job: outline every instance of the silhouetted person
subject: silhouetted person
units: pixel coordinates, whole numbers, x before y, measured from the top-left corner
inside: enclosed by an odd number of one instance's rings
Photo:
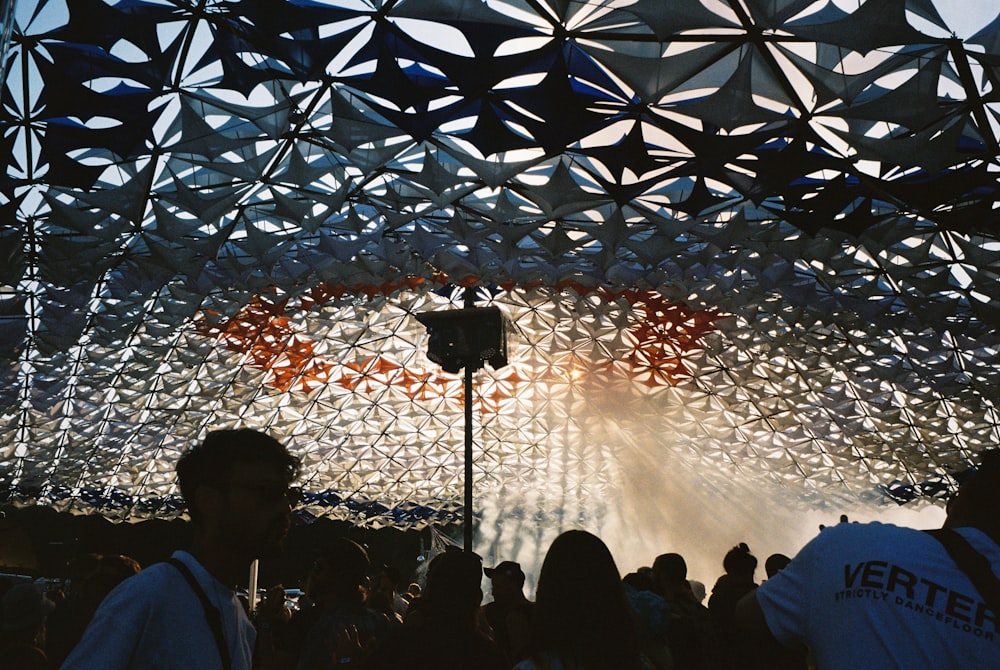
[[[808,670],[809,666],[808,650],[804,646],[786,647],[769,636],[757,635],[756,642],[758,649],[756,655],[759,660],[758,667],[768,670]],[[769,556],[765,562],[765,571],[769,579],[786,567],[792,560],[784,554],[776,553]]]
[[[699,603],[703,603],[704,600],[707,594],[705,584],[699,580],[688,579],[687,581],[695,600]]]
[[[403,624],[403,617],[394,609],[390,596],[383,591],[379,591],[375,590],[370,592],[365,602],[367,608],[383,617],[387,621],[389,628]]]
[[[981,466],[962,485],[948,507],[945,530],[926,532],[879,523],[842,523],[824,530],[801,550],[786,567],[741,601],[737,611],[741,623],[763,635],[771,634],[784,644],[808,644],[821,670],[898,670],[918,668],[953,670],[1000,668],[1000,523],[1000,450],[983,453]]]
[[[717,640],[712,625],[710,612],[694,595],[687,578],[687,565],[683,557],[675,552],[657,556],[652,567],[653,579],[658,591],[670,608],[671,619],[668,634],[669,647],[673,658],[675,670],[716,670],[719,666],[719,653]]]
[[[47,650],[50,661],[54,667],[59,667],[69,653],[76,645],[102,601],[119,583],[141,571],[141,565],[130,557],[122,555],[104,555],[97,553],[89,553],[70,559],[67,568],[69,587],[63,602],[59,603],[48,619]]]
[[[648,659],[660,668],[673,668],[673,662],[669,650],[670,607],[659,594],[652,577],[652,569],[627,574],[622,580],[629,603],[635,615],[640,641],[640,647]]]
[[[528,638],[534,605],[524,594],[525,575],[518,562],[504,561],[493,568],[485,568],[484,573],[491,581],[492,601],[484,606],[484,614],[493,632],[496,642],[511,664],[522,658]]]
[[[788,556],[776,552],[768,557],[765,562],[765,571],[769,580],[772,577],[789,564],[791,560]]]
[[[297,667],[300,654],[310,631],[323,611],[323,607],[330,595],[326,563],[321,552],[311,565],[302,581],[303,592],[297,602],[297,609],[286,616],[284,588],[273,597],[269,594],[258,608],[255,623],[258,630],[257,649],[268,665],[284,669]]]
[[[5,584],[5,591],[0,599],[0,670],[46,670],[51,667],[45,651],[45,626],[46,618],[55,607],[54,603],[47,599],[40,588],[31,582],[20,582],[12,584]]]
[[[277,440],[256,431],[244,429],[211,431],[202,443],[185,452],[176,466],[179,485],[190,515],[194,537],[189,551],[176,551],[169,562],[155,564],[119,584],[101,604],[80,642],[67,659],[63,668],[86,670],[148,669],[173,670],[250,669],[256,633],[233,589],[247,579],[252,560],[277,557],[290,524],[290,484],[298,472],[299,463]]]
[[[310,592],[319,611],[318,616],[308,632],[296,666],[301,670],[317,670],[332,669],[344,657],[337,647],[337,636],[346,629],[351,629],[362,646],[368,645],[389,630],[389,623],[385,616],[366,607],[365,601],[368,594],[370,559],[363,547],[348,539],[341,538],[333,541],[325,549],[310,575]]]
[[[483,578],[482,561],[476,554],[459,551],[445,551],[434,558],[428,567],[425,588],[420,598],[412,602],[420,604],[408,614],[403,625],[395,628],[377,641],[362,665],[369,670],[444,670],[503,670],[509,667],[495,642],[483,632],[478,619],[482,597],[481,583]]]
[[[409,603],[398,591],[398,585],[401,578],[399,570],[390,564],[382,563],[376,567],[371,579],[372,583],[371,590],[373,596],[376,592],[381,594],[389,605],[390,609],[401,617],[405,615]]]
[[[758,668],[761,660],[759,650],[755,646],[756,639],[737,626],[735,620],[735,609],[738,602],[742,597],[756,588],[754,575],[758,562],[745,543],[741,543],[726,553],[723,562],[725,573],[717,580],[708,603],[716,636],[719,641],[723,667],[733,670],[740,668]]]
[[[535,612],[527,658],[516,665],[517,670],[540,670],[546,668],[585,670],[613,668],[620,670],[637,670],[647,667],[641,653],[639,635],[618,569],[610,552],[604,542],[594,535],[583,530],[569,530],[558,536],[547,551],[538,579]]]

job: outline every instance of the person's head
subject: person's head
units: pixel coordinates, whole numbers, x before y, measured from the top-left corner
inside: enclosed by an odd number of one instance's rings
[[[401,577],[399,570],[393,566],[386,563],[382,563],[376,567],[373,573],[372,585],[373,589],[383,592],[392,599],[395,597]]]
[[[538,580],[531,647],[533,651],[550,650],[576,663],[586,660],[588,667],[631,667],[638,663],[636,626],[618,568],[608,548],[601,539],[586,531],[570,530],[559,535],[550,546],[543,561]]]
[[[485,568],[484,573],[491,581],[491,591],[495,602],[502,604],[513,602],[523,597],[523,588],[525,581],[525,575],[519,563],[512,561],[504,561],[492,568]]]
[[[732,548],[725,556],[723,562],[723,566],[727,574],[740,578],[752,580],[758,561],[750,552],[748,545],[741,542],[738,546]]]
[[[125,579],[134,575],[141,571],[142,567],[138,561],[129,556],[118,554],[104,554],[101,558],[101,566],[99,572],[100,577],[109,590]]]
[[[67,565],[67,572],[70,582],[69,596],[73,603],[74,610],[82,613],[92,613],[108,593],[123,580],[136,574],[141,570],[141,565],[130,557],[122,555],[105,555],[94,553],[88,553],[72,558]]]
[[[321,554],[314,563],[308,575],[307,593],[314,603],[323,604],[332,601],[359,603],[364,602],[368,580],[367,574],[370,566],[370,559],[365,549],[356,543],[346,538],[337,538],[325,546]]]
[[[768,557],[765,562],[765,570],[768,578],[771,578],[791,562],[791,558],[783,554],[775,553]]]
[[[180,490],[186,502],[196,534],[200,531],[214,543],[237,555],[245,556],[250,559],[276,555],[290,524],[290,485],[298,473],[299,461],[279,442],[266,434],[249,429],[211,431],[201,443],[188,450],[180,459],[176,468]]]
[[[705,584],[697,580],[687,580],[689,587],[694,598],[698,603],[702,603],[707,593]]]
[[[656,592],[655,585],[650,574],[637,571],[625,575],[622,580],[625,585],[636,591],[645,591]]]
[[[481,585],[483,574],[482,560],[476,553],[455,550],[439,553],[429,564],[426,576],[426,584],[421,597],[421,611],[439,618],[474,625],[476,613],[482,601]]]
[[[981,452],[979,466],[962,478],[958,492],[948,503],[945,527],[953,528],[967,526],[977,527],[996,539],[1000,538],[1000,449],[994,449]]]
[[[687,566],[683,557],[676,553],[666,553],[656,557],[652,566],[652,574],[653,580],[660,594],[666,597],[681,590],[689,590],[687,583]]]

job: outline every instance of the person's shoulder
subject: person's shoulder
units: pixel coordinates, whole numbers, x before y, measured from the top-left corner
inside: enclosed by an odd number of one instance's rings
[[[680,598],[669,603],[671,614],[684,618],[692,619],[707,618],[710,616],[710,611],[707,606],[697,601],[693,597],[689,599]]]
[[[511,609],[513,613],[529,615],[533,613],[535,606],[535,602],[530,600],[525,599],[525,600],[517,602]]]
[[[108,595],[102,605],[115,609],[133,609],[137,607],[143,608],[161,600],[168,594],[176,594],[184,579],[173,566],[163,562],[158,562],[150,565],[116,585]]]
[[[893,532],[897,530],[914,530],[910,528],[889,523],[877,521],[870,521],[866,522],[843,522],[823,528],[820,532],[821,535],[826,534],[851,533],[882,532]]]
[[[933,551],[932,545],[937,544],[930,535],[923,531],[903,526],[878,522],[857,523],[851,522],[828,527],[822,530],[794,556],[790,565],[781,572],[794,567],[794,572],[806,569],[811,565],[820,564],[826,565],[841,559],[853,557],[871,557],[873,551],[895,555]]]
[[[732,582],[732,578],[729,574],[724,574],[719,576],[713,586],[712,590],[713,592],[720,589],[724,589],[726,586]]]
[[[148,565],[139,572],[127,578],[118,584],[114,590],[136,591],[137,590],[160,588],[170,577],[170,572],[175,571],[172,567],[164,563],[159,562]]]
[[[813,541],[818,543],[839,542],[850,540],[872,541],[882,538],[897,540],[903,538],[916,538],[927,534],[913,528],[875,521],[863,523],[847,522],[827,527],[820,531]]]

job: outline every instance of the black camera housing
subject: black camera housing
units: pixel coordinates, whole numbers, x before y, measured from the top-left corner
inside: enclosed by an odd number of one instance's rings
[[[507,364],[507,348],[506,337],[508,322],[498,307],[481,307],[420,313],[415,316],[426,327],[430,337],[428,345],[428,359],[442,366],[445,372],[456,373],[466,366],[473,370],[484,367],[484,362],[488,362],[492,368],[497,369]]]

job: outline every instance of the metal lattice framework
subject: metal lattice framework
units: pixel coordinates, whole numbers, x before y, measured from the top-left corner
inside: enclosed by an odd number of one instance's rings
[[[171,468],[176,455],[214,426],[258,426],[285,440],[306,462],[304,512],[378,525],[420,526],[461,516],[461,380],[427,362],[417,312],[460,305],[462,286],[502,309],[514,325],[509,366],[477,373],[475,491],[502,500],[508,517],[556,523],[596,515],[649,463],[741,496],[774,487],[808,506],[850,500],[876,505],[944,495],[978,450],[1000,442],[1000,230],[997,139],[1000,116],[1000,22],[964,41],[952,36],[929,0],[871,0],[852,4],[801,0],[341,0],[36,0],[18,0],[5,16],[0,144],[6,160],[0,180],[0,477],[5,498],[128,519],[180,514]]]

